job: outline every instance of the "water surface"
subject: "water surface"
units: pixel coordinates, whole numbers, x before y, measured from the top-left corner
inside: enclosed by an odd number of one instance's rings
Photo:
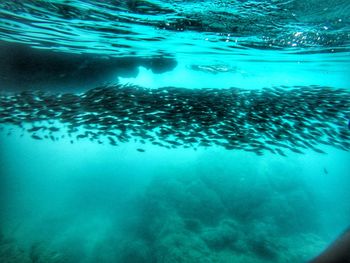
[[[8,263],[69,262],[158,262],[245,262],[306,262],[316,256],[349,225],[350,218],[348,165],[350,161],[350,86],[350,1],[282,0],[250,1],[163,1],[130,0],[126,1],[60,0],[26,1],[1,1],[0,6],[0,181],[0,261]]]

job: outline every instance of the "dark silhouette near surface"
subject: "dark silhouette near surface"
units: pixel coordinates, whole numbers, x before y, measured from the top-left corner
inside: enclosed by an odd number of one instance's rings
[[[155,74],[160,74],[174,69],[177,65],[177,61],[172,58],[164,56],[136,57],[112,57],[90,54],[72,54],[61,52],[55,52],[51,50],[35,49],[25,45],[2,42],[0,42],[0,89],[8,91],[20,91],[32,89],[70,91],[78,89],[83,91],[98,86],[117,82],[119,77],[136,77],[139,72],[138,67],[141,66],[151,70]]]

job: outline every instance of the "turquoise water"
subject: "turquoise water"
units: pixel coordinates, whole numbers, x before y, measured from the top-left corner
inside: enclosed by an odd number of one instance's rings
[[[350,6],[349,1],[298,1],[148,1],[144,0],[114,1],[34,1],[1,1],[0,6],[0,189],[0,263],[54,263],[130,262],[135,263],[216,262],[220,263],[307,262],[320,253],[350,224],[349,164],[350,160]]]

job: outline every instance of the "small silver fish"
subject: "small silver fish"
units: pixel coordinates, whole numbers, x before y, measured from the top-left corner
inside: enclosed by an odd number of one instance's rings
[[[328,171],[325,167],[324,169],[324,173],[327,175],[328,175]]]

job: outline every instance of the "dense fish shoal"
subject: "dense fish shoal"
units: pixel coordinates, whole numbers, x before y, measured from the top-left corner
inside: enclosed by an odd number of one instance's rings
[[[237,88],[221,89],[192,89],[169,87],[150,89],[132,85],[121,85],[117,85],[94,88],[83,93],[53,93],[33,90],[0,95],[0,125],[15,125],[30,133],[33,139],[40,140],[45,139],[58,140],[65,136],[69,137],[72,144],[75,140],[85,139],[102,144],[107,143],[113,146],[135,139],[142,143],[148,143],[169,148],[181,147],[190,148],[221,146],[228,150],[240,149],[261,155],[267,152],[284,156],[288,150],[302,155],[306,149],[311,149],[319,153],[326,153],[319,146],[324,145],[331,146],[346,151],[350,151],[350,130],[348,126],[350,113],[350,94],[349,90],[317,86],[273,87],[256,90],[246,90]],[[143,148],[137,151],[144,152]]]

